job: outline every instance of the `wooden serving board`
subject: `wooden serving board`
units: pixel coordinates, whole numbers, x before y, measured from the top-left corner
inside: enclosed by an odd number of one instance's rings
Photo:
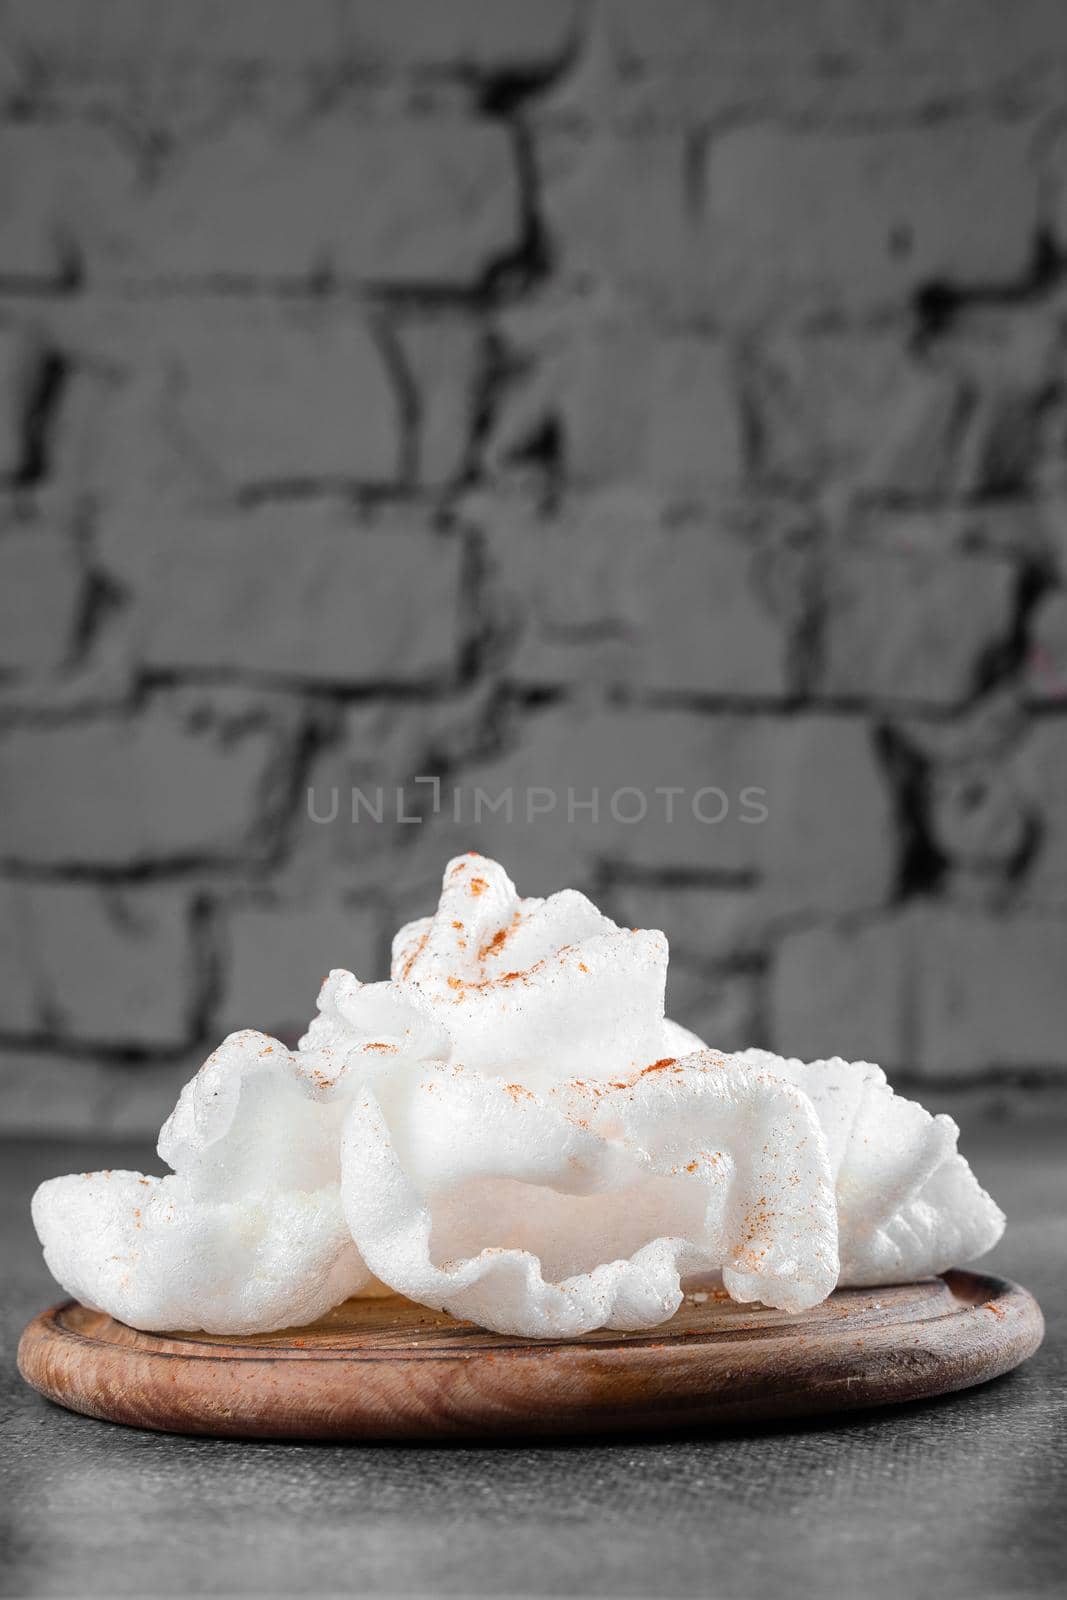
[[[18,1360],[25,1379],[51,1400],[92,1417],[164,1431],[223,1436],[367,1440],[424,1440],[571,1434],[766,1421],[925,1398],[969,1387],[1005,1373],[1034,1353],[1044,1336],[1041,1312],[1028,1291],[1003,1279],[955,1270],[938,1279],[872,1290],[840,1290],[812,1311],[797,1316],[733,1302],[713,1283],[690,1292],[675,1317],[658,1329],[629,1335],[606,1330],[575,1341],[528,1341],[493,1334],[396,1297],[351,1300],[311,1327],[248,1337],[145,1334],[69,1300],[38,1316],[23,1333]]]

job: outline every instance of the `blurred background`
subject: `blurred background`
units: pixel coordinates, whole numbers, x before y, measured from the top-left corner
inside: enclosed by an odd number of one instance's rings
[[[951,1105],[973,1084],[1013,1101],[1063,1080],[1067,988],[1067,8],[1051,0],[184,0],[9,0],[0,7],[0,1121],[14,1131],[153,1133],[181,1083],[225,1031],[250,1024],[294,1038],[330,965],[382,978],[397,923],[431,909],[447,857],[470,847],[498,856],[527,894],[580,886],[619,919],[669,933],[672,1012],[715,1044],[870,1058]]]

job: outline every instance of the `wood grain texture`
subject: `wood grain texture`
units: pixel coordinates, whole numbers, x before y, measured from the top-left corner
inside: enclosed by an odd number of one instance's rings
[[[216,1436],[369,1440],[426,1440],[571,1434],[772,1420],[924,1398],[972,1386],[1010,1370],[1036,1351],[1044,1333],[1041,1312],[1031,1294],[1006,1280],[959,1271],[913,1285],[836,1292],[827,1302],[800,1316],[734,1304],[714,1285],[691,1292],[672,1321],[645,1333],[600,1332],[581,1340],[530,1342],[493,1334],[397,1297],[349,1301],[312,1327],[235,1339],[199,1334],[154,1335],[138,1332],[70,1300],[38,1316],[23,1333],[18,1356],[22,1376],[46,1397],[85,1415],[163,1431]]]

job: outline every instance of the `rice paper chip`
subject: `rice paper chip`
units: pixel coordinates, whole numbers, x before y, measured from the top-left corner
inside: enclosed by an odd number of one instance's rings
[[[453,1060],[484,1074],[505,1074],[535,1087],[578,1073],[606,1077],[633,1070],[665,1052],[664,999],[668,952],[666,939],[658,931],[619,928],[582,894],[567,889],[546,899],[521,898],[501,866],[473,853],[453,860],[446,870],[439,906],[434,916],[406,925],[393,940],[392,976],[395,984],[430,1003],[451,1040]]]
[[[816,1303],[832,1288],[837,1272],[835,1213],[827,1159],[817,1121],[803,1094],[763,1074],[738,1070],[711,1052],[675,1062],[657,1062],[625,1081],[574,1080],[545,1093],[453,1066],[428,1067],[407,1092],[388,1079],[354,1097],[346,1122],[342,1150],[342,1199],[352,1235],[371,1271],[397,1292],[500,1332],[529,1337],[575,1337],[599,1327],[641,1330],[670,1317],[681,1302],[681,1276],[721,1268],[729,1293],[795,1311]]]
[[[932,1115],[916,1102],[893,1093],[881,1068],[865,1062],[849,1063],[839,1058],[807,1063],[751,1049],[734,1058],[744,1067],[755,1068],[795,1085],[812,1103],[826,1138],[836,1193],[842,1286],[900,1282],[936,1274],[984,1254],[1001,1238],[1005,1216],[977,1182],[957,1146],[959,1128],[949,1116]]]
[[[369,1277],[345,1223],[336,1186],[311,1191],[275,1190],[224,1201],[192,1196],[180,1176],[148,1177],[136,1172],[113,1171],[59,1177],[41,1185],[33,1198],[32,1215],[49,1269],[69,1295],[126,1323],[148,1331],[204,1330],[225,1335],[258,1332],[310,1323],[364,1287]]]
[[[339,1139],[344,1107],[280,1041],[250,1030],[229,1036],[184,1089],[159,1138],[159,1153],[176,1171],[162,1179],[124,1171],[73,1175],[43,1183],[34,1196],[32,1214],[49,1269],[67,1291],[89,1305],[143,1329],[203,1329],[224,1334],[261,1331],[313,1321],[366,1284],[369,1277],[345,1223],[339,1197]]]

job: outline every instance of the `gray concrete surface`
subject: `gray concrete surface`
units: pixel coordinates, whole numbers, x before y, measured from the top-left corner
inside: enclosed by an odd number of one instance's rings
[[[144,1164],[144,1148],[28,1142],[6,1147],[0,1160],[0,1222],[7,1266],[2,1303],[2,1465],[0,1469],[0,1594],[30,1597],[111,1596],[706,1596],[721,1600],[772,1600],[794,1595],[830,1600],[990,1600],[1060,1596],[1067,1553],[1064,1501],[1067,1490],[1067,1194],[1063,1158],[1066,1121],[1053,1114],[1012,1130],[1002,1117],[965,1120],[964,1147],[1011,1219],[1007,1236],[988,1264],[1030,1286],[1043,1304],[1050,1331],[1041,1353],[1016,1373],[967,1395],[836,1422],[733,1436],[698,1435],[539,1447],[373,1448],[218,1442],[165,1437],[88,1421],[52,1407],[22,1385],[13,1364],[20,1327],[55,1295],[32,1238],[25,1207],[37,1180],[85,1164]]]

